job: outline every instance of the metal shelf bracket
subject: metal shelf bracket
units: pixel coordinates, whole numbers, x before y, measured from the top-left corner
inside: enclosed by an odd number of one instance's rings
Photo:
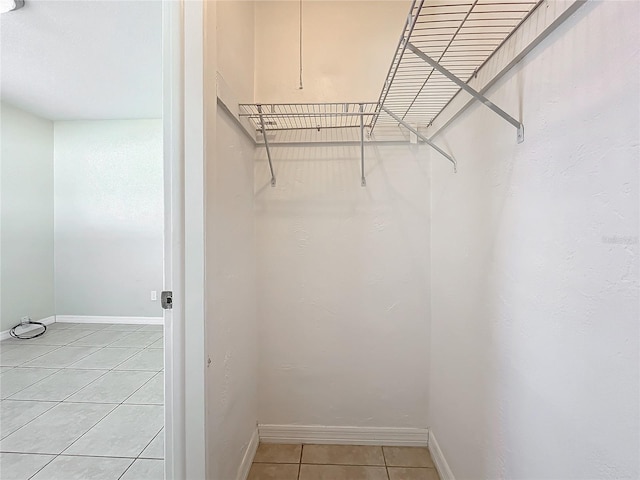
[[[512,125],[517,129],[517,142],[521,144],[524,140],[524,127],[521,122],[517,120],[507,113],[484,96],[441,65],[435,60],[423,52],[409,41],[406,48],[461,88],[471,95]]]
[[[398,116],[383,106],[382,110],[390,116],[400,124],[406,128],[424,142],[434,149],[452,163],[454,168],[454,173],[457,173],[457,163],[455,159],[445,152],[439,147],[426,137],[417,131],[418,130],[403,120]]]
[[[359,104],[360,120],[360,139],[361,161],[361,186],[366,187],[365,169],[364,140],[364,104]]]
[[[276,186],[276,178],[274,172],[268,139],[264,121],[262,109],[262,105],[256,105],[257,109],[260,120],[262,135],[263,133],[263,138],[265,145],[271,177],[271,186],[274,187]]]

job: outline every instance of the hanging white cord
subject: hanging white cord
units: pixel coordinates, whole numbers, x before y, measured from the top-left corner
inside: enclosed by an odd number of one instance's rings
[[[302,4],[303,0],[300,0],[299,5],[299,54],[300,72],[299,85],[299,89],[303,89],[303,53],[302,49],[303,33],[303,17]]]

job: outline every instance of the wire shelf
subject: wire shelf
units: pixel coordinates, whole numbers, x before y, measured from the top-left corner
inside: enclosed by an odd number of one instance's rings
[[[262,132],[261,115],[264,122],[264,131],[271,132],[293,130],[318,130],[344,128],[360,128],[360,120],[362,115],[365,128],[370,128],[376,115],[377,104],[373,102],[366,103],[301,103],[279,104],[240,104],[240,117],[248,118],[256,131]]]
[[[543,0],[413,0],[410,10],[379,98],[377,102],[258,104],[240,104],[239,117],[247,119],[262,137],[266,150],[271,176],[271,186],[277,185],[269,144],[294,130],[304,133],[336,132],[357,127],[361,156],[361,185],[366,186],[365,167],[365,128],[369,139],[377,125],[380,133],[402,126],[416,138],[427,144],[452,163],[455,172],[457,164],[455,159],[419,131],[419,127],[428,126],[460,91],[464,90],[518,129],[518,142],[524,141],[524,127],[521,123],[468,84],[475,74]]]
[[[447,70],[466,83],[473,77],[476,72],[543,0],[414,0],[412,5],[378,101],[378,112],[384,108],[391,111],[408,124],[427,126],[436,118],[461,88],[406,47],[410,44],[433,59]],[[382,115],[373,119],[372,130],[378,125],[398,123],[393,117]]]

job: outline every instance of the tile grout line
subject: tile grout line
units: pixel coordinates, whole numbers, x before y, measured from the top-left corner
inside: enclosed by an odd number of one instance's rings
[[[105,418],[114,409],[110,410],[93,425],[87,431],[91,430],[94,426]],[[55,455],[53,459],[49,462],[46,464],[48,465],[57,459],[68,447],[64,449],[63,450],[63,451],[57,454],[52,454]],[[33,478],[36,475],[43,469],[47,466],[46,465],[29,477],[29,479]],[[77,438],[69,447],[70,446],[78,440]],[[80,439],[84,434],[79,437]]]
[[[129,397],[126,397],[122,402],[115,404],[116,406],[111,410],[95,424],[91,427],[84,433],[73,442],[66,448],[60,453],[63,453],[73,446],[76,442],[82,438],[91,430],[98,425],[98,423],[102,422],[106,417],[107,416],[114,411],[119,407],[123,405],[124,403]],[[108,373],[115,370],[115,369],[123,363],[127,361],[131,358],[141,352],[137,352],[135,353],[126,359],[116,365],[107,372]],[[107,345],[108,346],[103,347],[103,349],[105,349],[109,346]],[[164,428],[164,418],[163,421],[163,426],[162,428]],[[164,410],[164,402],[162,406]],[[152,438],[156,438],[154,437],[157,436],[157,432],[156,435]],[[129,335],[126,335],[124,338]],[[164,332],[163,330],[163,334],[164,336]],[[144,349],[140,349],[138,350],[142,350]],[[140,453],[142,453],[143,449]],[[77,393],[76,391],[74,394]],[[153,377],[154,376],[150,377],[153,378]],[[161,431],[163,429],[159,430]],[[118,341],[117,339],[116,341]],[[114,343],[113,341],[112,343]],[[96,353],[95,351],[94,353]],[[84,386],[83,388],[85,388]],[[140,388],[142,388],[141,386]],[[106,373],[105,374],[106,376]],[[153,439],[152,440],[153,442]],[[148,444],[147,445],[148,447]],[[137,460],[137,457],[136,458]]]
[[[107,348],[112,344],[108,344],[91,353],[86,356],[79,359],[71,364],[64,367],[59,367],[59,370],[50,375],[50,376],[54,375],[60,371],[65,369],[84,370],[101,370],[105,372],[101,375],[89,383],[73,393],[59,402],[63,402],[80,391],[94,383],[112,371],[123,363],[127,361],[134,356],[141,352],[145,348],[135,347],[129,347],[132,348],[137,348],[139,351],[135,353],[130,356],[110,369],[99,368],[95,369],[81,368],[73,368],[72,365],[86,358],[91,355]],[[81,339],[76,339],[69,343],[64,345],[60,346],[60,348],[67,346],[71,346],[74,342],[93,334],[107,330],[106,328],[101,330],[93,331],[87,335],[80,338]],[[114,343],[122,339],[127,337],[131,333],[135,333],[132,331],[120,339],[116,340],[111,343]],[[31,385],[32,386],[44,380],[49,377],[45,377]],[[100,402],[77,402],[80,403],[102,403]],[[30,367],[33,368],[47,368],[45,367]],[[88,347],[100,347],[98,346],[93,346],[89,345]],[[20,393],[16,391],[12,396],[18,393]],[[13,368],[20,368],[20,366],[17,366]],[[49,353],[55,351],[54,349],[50,352],[46,352]],[[31,362],[33,360],[29,360],[27,363]],[[72,330],[71,328],[66,330]],[[119,348],[118,346],[113,348]],[[155,372],[156,374],[161,372]],[[150,378],[152,378],[156,375],[154,375]],[[136,371],[141,371],[139,370],[133,370]],[[29,388],[28,386],[24,388]],[[19,391],[23,391],[23,389]]]
[[[12,399],[11,397],[40,382],[54,375],[63,369],[61,368],[57,368],[59,369],[52,369],[56,371],[38,380],[33,383],[28,385],[21,389],[13,393],[10,397],[2,398],[1,397],[0,401],[11,400],[18,401],[18,399]],[[43,367],[30,367],[33,368],[45,368]],[[18,367],[14,367],[11,369],[20,368]],[[0,381],[1,379],[1,374],[0,376]]]
[[[128,396],[121,402],[112,410],[108,413],[111,413],[117,409],[120,406],[124,405],[124,402],[142,388],[160,373],[163,371],[163,370],[160,372],[155,372],[155,374],[141,386],[137,389],[130,395]],[[133,460],[127,469],[123,473],[120,478],[124,475],[128,469],[132,466],[135,461],[140,458],[140,456],[144,451],[153,441],[163,429],[164,427],[164,420],[163,422],[163,426],[159,431],[159,432],[155,434],[151,440],[140,452]],[[110,368],[109,372],[113,371],[117,371],[115,369],[127,361],[131,358],[139,353],[143,350],[145,350],[145,347],[141,348],[139,348],[139,351],[134,354],[115,366],[111,369]],[[92,429],[97,425],[97,424],[93,426],[82,435],[68,447],[63,452],[67,450],[76,442]],[[123,339],[127,337],[129,335],[126,335],[126,336],[116,341],[112,343],[114,343]],[[106,418],[106,416],[101,419],[99,423]],[[163,334],[161,338],[164,338],[164,328],[163,330]],[[164,399],[162,406],[164,410]],[[148,406],[158,406],[154,404],[150,405]],[[106,349],[110,344],[104,347]],[[141,330],[137,330],[135,331],[139,331]],[[164,461],[164,457],[162,460]],[[82,387],[85,388],[87,387]]]
[[[70,444],[61,452],[57,454],[44,454],[54,457],[28,478],[32,478],[52,462],[61,456],[86,456],[93,457],[90,455],[64,455],[66,451],[119,407],[125,405],[126,400],[136,393],[157,376],[164,371],[164,367],[161,371],[135,370],[121,370],[124,371],[139,371],[153,373],[152,376],[132,393],[119,403],[108,403],[104,405],[115,405],[111,409],[87,430]],[[136,348],[138,351],[106,371],[95,379],[71,394],[67,396],[61,401],[55,401],[51,402],[42,400],[35,400],[36,402],[45,403],[56,403],[53,406],[23,425],[7,436],[12,435],[52,409],[63,403],[69,404],[74,403],[85,403],[94,404],[99,402],[65,402],[72,396],[96,382],[136,355],[145,350],[153,350],[146,348],[157,342],[160,338],[164,338],[164,329],[162,329],[162,336],[156,339],[144,347],[122,347],[125,348]],[[163,425],[160,429],[140,452],[134,457],[106,457],[95,456],[98,458],[124,458],[133,460],[119,478],[123,476],[140,457],[144,451],[158,436],[164,430],[164,421]],[[95,351],[77,360],[76,363],[91,355],[107,348],[114,343],[120,341],[134,333],[142,331],[142,326],[141,329],[130,331],[123,331],[127,333],[121,338],[99,348]],[[21,391],[42,381],[66,369],[75,370],[105,370],[103,369],[80,369],[72,367],[73,363],[66,366],[58,368],[55,372],[22,389]],[[58,346],[43,355],[56,351],[66,346],[71,346],[72,343],[95,333],[107,331],[109,326],[89,333],[82,337],[73,340],[73,342]],[[131,404],[138,406],[160,406],[156,404]],[[29,455],[36,455],[39,453],[29,452],[14,452]],[[42,356],[41,355],[25,362],[28,363]],[[9,369],[18,368],[24,364],[19,364]],[[164,458],[160,459],[153,458],[152,460],[157,460],[164,461]],[[153,335],[154,329],[148,332]],[[44,367],[30,367],[33,368],[46,368]],[[162,405],[164,410],[164,401]]]
[[[52,407],[46,410],[21,426],[2,439],[7,438],[20,430],[38,418],[57,406],[63,402],[61,401],[29,400],[21,400],[15,399],[8,398],[0,400],[0,402],[7,400],[18,401],[34,401],[42,403],[56,403]],[[57,371],[48,376],[43,378],[23,389],[18,392],[15,392],[12,396],[54,375],[61,371],[66,367],[56,367]],[[40,356],[27,361],[24,363],[28,363],[42,356],[53,352],[58,350],[62,348],[67,345],[61,345],[56,348]],[[13,369],[19,368],[24,364],[20,364],[13,367]],[[45,367],[30,367],[33,368],[47,368]]]
[[[389,472],[384,449],[384,446],[379,447],[381,448],[383,459],[385,467],[385,471],[387,476],[387,480],[390,480],[390,474]]]
[[[138,459],[155,459],[153,458],[145,457],[141,457],[141,456],[144,452],[163,430],[164,428],[164,423],[163,421],[163,426],[153,437],[151,441],[147,443],[147,444],[136,457],[136,461]],[[163,456],[162,460],[164,460],[164,453]]]
[[[118,480],[122,479],[122,478],[131,468],[136,461],[138,459],[133,459],[132,461],[125,470],[118,478]]]

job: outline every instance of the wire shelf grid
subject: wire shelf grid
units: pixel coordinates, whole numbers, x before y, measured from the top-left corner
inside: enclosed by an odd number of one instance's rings
[[[409,43],[465,82],[469,82],[478,70],[543,0],[414,0],[407,19],[378,101],[378,112],[385,108],[393,112],[407,123],[423,126],[429,125],[461,89],[407,48]],[[379,124],[398,124],[394,118],[382,115],[373,119],[372,130]]]

